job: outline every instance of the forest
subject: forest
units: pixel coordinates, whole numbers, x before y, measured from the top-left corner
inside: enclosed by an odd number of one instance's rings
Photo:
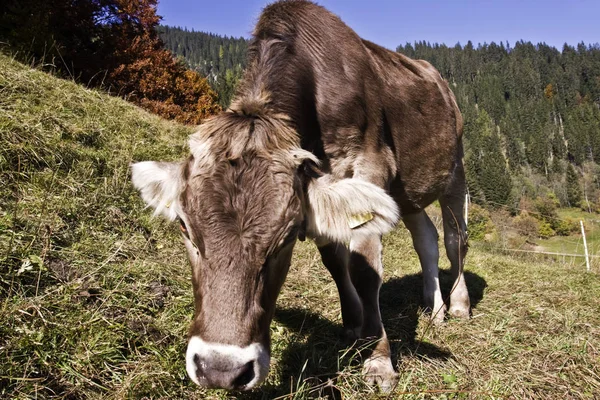
[[[587,46],[582,43],[575,47],[565,45],[561,51],[547,45],[518,42],[513,46],[492,43],[480,45],[475,48],[472,43],[451,47],[420,42],[397,47],[397,51],[414,58],[425,59],[432,63],[452,86],[465,119],[466,157],[470,191],[475,201],[490,205],[509,205],[525,196],[534,197],[540,195],[540,189],[553,192],[563,206],[580,206],[582,201],[598,206],[597,164],[600,160],[600,51],[599,45]],[[567,191],[570,183],[571,188],[581,186],[581,193],[576,190]]]
[[[581,43],[575,46],[565,44],[561,50],[543,43],[536,44],[520,41],[512,46],[508,43],[458,44],[452,47],[424,42],[408,43],[399,46],[395,50],[410,57],[430,61],[451,85],[465,120],[465,161],[467,168],[470,195],[473,202],[490,209],[499,208],[507,209],[514,215],[523,210],[544,214],[544,206],[580,207],[591,212],[600,212],[600,183],[599,179],[600,145],[600,46]],[[220,104],[227,108],[245,64],[244,51],[247,45],[245,39],[225,37],[173,27],[160,26],[160,38],[173,53],[185,60],[188,66],[208,76],[209,82],[219,95]]]
[[[179,27],[172,27],[162,25],[158,27],[158,32],[166,48],[179,57],[191,68],[206,76],[209,82],[218,95],[220,105],[226,109],[235,93],[235,85],[241,77],[246,63],[246,53],[248,45],[248,39],[222,36],[210,33],[198,32]]]

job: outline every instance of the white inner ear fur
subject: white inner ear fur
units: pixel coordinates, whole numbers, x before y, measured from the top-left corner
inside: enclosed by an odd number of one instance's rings
[[[319,159],[312,153],[303,149],[297,148],[290,151],[289,152],[290,156],[291,155],[295,165],[298,166],[303,162],[306,160],[310,160],[315,163],[315,165],[319,166],[321,164]]]
[[[181,213],[181,207],[179,199],[183,185],[182,168],[183,164],[179,162],[163,162],[146,161],[137,163],[131,165],[132,177],[132,184],[141,192],[141,196],[148,206],[155,209],[154,215],[162,215],[166,218],[171,221],[175,220]]]
[[[395,201],[381,188],[369,182],[355,178],[335,180],[328,174],[320,178],[312,180],[308,186],[308,234],[313,237],[324,237],[337,242],[346,242],[354,237],[366,235],[382,235],[392,230],[399,219],[399,210]],[[352,229],[349,223],[352,216],[371,213],[373,218],[364,224]]]

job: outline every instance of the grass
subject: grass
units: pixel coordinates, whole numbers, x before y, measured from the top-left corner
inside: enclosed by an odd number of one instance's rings
[[[579,228],[579,221],[583,221],[586,233],[586,237],[589,253],[592,255],[600,255],[600,217],[596,214],[592,214],[573,208],[568,209],[563,209],[559,210],[559,216],[563,219],[568,219],[575,222]],[[539,241],[539,245],[543,247],[545,251],[576,254],[583,254],[583,242],[580,229],[575,234],[568,236],[555,236],[548,239]]]
[[[478,398],[594,398],[600,391],[600,282],[596,269],[588,275],[578,267],[538,256],[511,256],[493,253],[474,243],[467,259],[467,279],[474,309],[471,321],[450,320],[442,327],[431,327],[421,312],[421,275],[406,229],[400,228],[385,238],[386,277],[381,292],[382,315],[400,377],[399,385],[389,397],[362,383],[358,353],[340,343],[341,319],[336,289],[311,243],[299,243],[271,328],[273,360],[270,376],[261,388],[243,394],[198,389],[186,376],[184,363],[185,337],[193,309],[189,268],[176,229],[152,218],[129,183],[128,163],[144,159],[177,159],[184,151],[189,128],[160,120],[124,102],[35,71],[0,54],[0,308],[0,398],[48,398],[249,399],[370,398],[445,399]],[[450,289],[449,273],[442,272],[441,278],[445,294]],[[440,220],[433,208],[434,222]]]

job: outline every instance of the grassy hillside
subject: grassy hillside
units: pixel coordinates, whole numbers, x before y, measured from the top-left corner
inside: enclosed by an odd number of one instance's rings
[[[150,387],[168,377],[170,391],[182,390],[184,371],[180,364],[187,321],[192,310],[188,293],[188,268],[174,244],[176,237],[158,221],[152,221],[129,182],[128,166],[131,161],[153,158],[175,159],[182,153],[190,128],[168,123],[125,102],[27,68],[0,54],[0,172],[1,176],[0,221],[0,397],[27,397],[36,394],[42,397],[95,398],[109,394],[124,398],[139,385]],[[158,247],[173,249],[171,254],[158,251]]]
[[[335,287],[311,243],[299,243],[272,327],[273,361],[268,381],[260,389],[244,394],[200,390],[187,379],[184,365],[185,337],[193,309],[188,265],[176,229],[151,218],[128,181],[128,163],[144,159],[175,159],[183,153],[189,128],[165,122],[124,102],[32,70],[0,54],[0,380],[0,398],[135,398],[172,399],[237,398],[260,399],[283,398],[388,398],[361,384],[356,353],[344,347],[338,339],[341,320]],[[597,271],[586,275],[581,266],[528,256],[519,258],[489,253],[474,243],[468,256],[467,277],[474,307],[471,321],[451,321],[440,327],[430,327],[419,308],[421,285],[418,261],[404,227],[385,237],[386,278],[381,295],[383,317],[401,379],[394,398],[592,398],[600,392],[600,282]],[[441,274],[445,292],[449,290],[449,275]]]

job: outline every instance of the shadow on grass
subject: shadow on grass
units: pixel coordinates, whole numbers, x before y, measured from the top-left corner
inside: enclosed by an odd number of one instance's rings
[[[266,383],[259,388],[250,392],[236,393],[236,399],[271,399],[279,397],[290,398],[307,398],[324,397],[332,399],[341,398],[339,392],[333,386],[325,387],[329,379],[335,380],[339,370],[349,363],[359,363],[351,358],[351,354],[338,365],[342,352],[349,348],[342,341],[342,326],[331,321],[307,309],[297,308],[277,308],[274,319],[286,328],[288,337],[282,341],[285,346],[277,360],[277,372],[282,378],[282,382],[278,384]],[[272,369],[271,374],[276,372]]]
[[[392,346],[392,354],[399,357],[408,356],[415,356],[433,359],[448,359],[453,354],[430,343],[420,341],[416,333],[423,304],[422,289],[423,285],[422,274],[418,273],[388,280],[382,285],[380,293],[380,308],[385,329]],[[469,292],[471,307],[475,308],[482,298],[484,290],[487,285],[486,280],[474,273],[465,270],[465,278]],[[449,306],[449,296],[453,284],[450,271],[440,269],[440,284],[443,297],[446,301],[447,306]]]
[[[285,379],[279,385],[265,384],[260,389],[247,393],[240,393],[238,398],[247,399],[269,399],[277,397],[295,398],[294,393],[301,398],[327,397],[331,399],[343,398],[342,394],[328,382],[336,383],[340,371],[344,370],[359,373],[362,362],[358,351],[347,346],[342,339],[342,326],[306,309],[296,308],[277,308],[274,319],[287,328],[291,336],[285,340],[285,347],[277,361],[278,374]],[[422,341],[417,337],[417,329],[422,301],[422,274],[414,274],[389,280],[382,285],[380,296],[380,306],[384,325],[391,343],[392,353],[395,357],[419,357],[445,360],[453,356],[449,351],[433,344]],[[476,274],[465,271],[465,276],[470,294],[471,306],[475,308],[482,298],[486,284],[485,280]],[[449,297],[452,284],[449,271],[440,270],[440,280],[444,298]],[[393,364],[397,365],[397,359],[393,359]]]

